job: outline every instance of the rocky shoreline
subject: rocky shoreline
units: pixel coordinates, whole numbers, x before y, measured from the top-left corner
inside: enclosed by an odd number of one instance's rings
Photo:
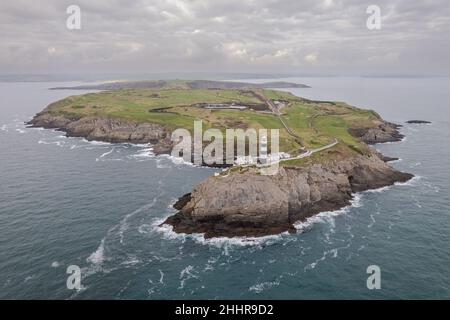
[[[32,127],[40,127],[48,129],[55,129],[66,133],[67,137],[82,137],[90,141],[98,141],[114,143],[127,143],[144,144],[149,143],[153,145],[155,154],[168,154],[172,151],[173,143],[170,138],[171,132],[169,129],[162,125],[154,123],[140,123],[122,119],[90,116],[86,117],[76,117],[68,115],[56,114],[52,114],[51,109],[52,105],[49,106],[30,120],[26,124]],[[366,143],[371,144],[401,141],[405,137],[399,131],[400,125],[384,121],[378,127],[372,128],[350,128],[349,132],[354,136]]]
[[[403,126],[385,121],[377,127],[373,128],[350,128],[349,131],[352,135],[358,138],[367,144],[371,145],[379,143],[396,142],[400,141],[405,137],[398,130]]]
[[[315,164],[305,167],[281,167],[275,176],[262,176],[254,168],[242,173],[234,173],[227,176],[212,176],[195,187],[191,193],[183,196],[174,206],[178,212],[163,223],[173,226],[174,232],[185,233],[204,233],[206,237],[260,236],[276,234],[286,231],[295,232],[293,224],[320,212],[340,209],[350,204],[352,193],[378,188],[409,180],[413,175],[395,170],[386,163],[394,158],[385,157],[373,150],[370,155],[356,155],[350,158],[342,156],[335,150],[331,162],[324,164]],[[139,123],[126,120],[98,117],[73,117],[66,115],[51,113],[51,105],[28,122],[30,126],[61,130],[71,137],[81,137],[91,140],[119,143],[152,143],[155,154],[171,153],[172,145],[169,130],[162,125],[151,123]],[[392,123],[381,121],[379,127],[349,129],[350,133],[368,144],[399,141],[404,137],[398,130],[400,126]]]
[[[224,177],[210,177],[195,187],[192,192],[181,197],[173,207],[180,211],[163,222],[172,226],[174,231],[180,233],[204,233],[205,237],[262,236],[280,233],[286,231],[295,232],[294,224],[320,212],[337,210],[349,205],[354,193],[392,185],[397,182],[405,182],[412,178],[411,174],[397,171],[387,164],[375,152],[369,156],[358,155],[352,158],[333,161],[327,164],[317,164],[307,167],[281,167],[275,176],[263,176],[254,171],[229,175]]]
[[[334,160],[324,164],[315,164],[305,167],[281,167],[275,176],[263,176],[255,169],[240,173],[210,177],[195,187],[191,193],[184,195],[172,206],[179,211],[165,220],[163,224],[171,225],[176,233],[204,233],[205,238],[218,237],[251,236],[263,236],[277,234],[287,231],[293,233],[297,232],[294,224],[321,212],[337,210],[350,205],[354,193],[390,186],[398,182],[406,182],[415,176],[411,174],[398,171],[386,163],[399,159],[382,155],[374,150],[370,150],[370,155],[356,155],[350,158],[345,157],[335,150],[333,156]],[[384,121],[376,128],[367,128],[349,129],[350,133],[368,144],[395,142],[401,141],[404,137],[399,131],[400,125]]]
[[[82,137],[90,141],[98,141],[114,143],[152,144],[154,153],[157,154],[169,154],[172,149],[173,144],[170,138],[171,132],[165,127],[161,125],[153,123],[139,123],[131,121],[101,117],[83,117],[79,118],[62,115],[53,115],[49,110],[51,105],[43,111],[37,114],[33,119],[26,123],[32,127],[40,127],[48,129],[55,129],[59,131],[65,132],[67,137]]]

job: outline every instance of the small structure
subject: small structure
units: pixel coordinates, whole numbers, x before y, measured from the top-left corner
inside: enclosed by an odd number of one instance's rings
[[[235,109],[242,110],[247,109],[247,106],[239,105],[233,103],[231,104],[222,103],[224,104],[216,103],[209,103],[202,106],[202,107],[206,109]]]
[[[252,165],[256,164],[257,160],[255,159],[251,156],[238,156],[235,161],[234,164],[239,166]]]
[[[259,162],[262,164],[266,164],[267,162],[267,154],[268,150],[267,143],[267,136],[263,135],[262,135],[260,139],[259,148]]]

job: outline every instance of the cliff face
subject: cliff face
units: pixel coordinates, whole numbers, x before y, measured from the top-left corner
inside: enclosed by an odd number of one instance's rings
[[[154,145],[154,152],[157,154],[166,153],[170,153],[172,147],[172,143],[170,139],[170,132],[164,127],[158,124],[150,123],[139,123],[123,120],[98,117],[93,117],[71,118],[69,116],[55,115],[44,111],[33,118],[28,124],[34,127],[52,128],[66,132],[67,136],[78,137],[83,137],[88,140],[92,140],[116,143],[150,143]]]
[[[195,187],[191,194],[184,195],[174,207],[181,211],[164,221],[174,227],[174,231],[186,233],[205,233],[205,237],[224,236],[259,236],[279,233],[285,231],[294,231],[293,224],[319,212],[339,209],[349,204],[352,197],[352,192],[358,192],[390,185],[396,182],[403,182],[413,178],[411,174],[398,172],[384,162],[377,154],[373,153],[370,157],[359,155],[343,160],[335,161],[325,164],[316,164],[306,167],[280,168],[278,174],[271,176],[262,176],[253,171],[242,173],[234,173],[224,177],[210,177]]]
[[[384,121],[382,121],[378,127],[364,128],[353,128],[349,129],[350,134],[358,138],[362,141],[368,144],[372,144],[381,143],[401,141],[404,137],[404,135],[400,134],[398,130],[402,126]]]

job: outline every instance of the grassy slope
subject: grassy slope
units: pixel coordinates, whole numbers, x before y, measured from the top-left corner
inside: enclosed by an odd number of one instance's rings
[[[63,113],[78,117],[91,116],[102,116],[126,119],[141,122],[149,122],[162,124],[173,130],[180,127],[192,130],[194,120],[203,120],[204,128],[212,127],[221,129],[232,128],[264,128],[269,129],[276,128],[280,129],[280,151],[292,152],[300,148],[295,141],[286,131],[277,116],[270,114],[266,114],[251,110],[207,110],[191,106],[198,103],[262,103],[259,99],[248,92],[236,90],[188,90],[176,88],[162,90],[158,89],[135,89],[108,91],[69,97],[53,104],[50,109],[51,113]],[[348,127],[372,126],[380,122],[378,115],[373,111],[354,108],[343,103],[315,102],[299,98],[287,92],[271,90],[262,90],[263,94],[268,98],[274,100],[282,100],[288,102],[288,106],[282,109],[282,117],[291,129],[301,138],[308,149],[316,148],[327,144],[337,138],[352,152],[364,152],[366,147],[348,133]],[[166,108],[159,112],[154,109]]]

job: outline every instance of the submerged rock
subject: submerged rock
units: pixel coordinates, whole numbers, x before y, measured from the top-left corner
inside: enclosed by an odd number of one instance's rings
[[[399,158],[397,157],[381,156],[381,159],[385,162],[390,162],[399,160]]]
[[[410,121],[406,121],[406,123],[411,124],[428,124],[432,123],[430,121],[420,120],[408,120]]]

